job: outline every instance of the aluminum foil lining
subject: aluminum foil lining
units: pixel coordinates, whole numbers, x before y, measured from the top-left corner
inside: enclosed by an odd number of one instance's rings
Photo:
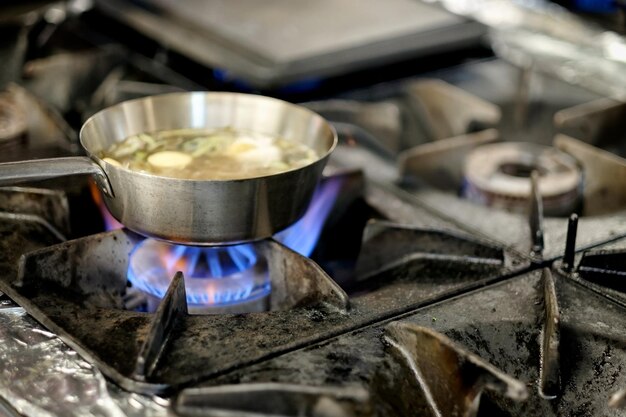
[[[23,310],[7,300],[0,305],[0,396],[16,411],[25,416],[47,417],[52,416],[104,416],[108,417],[127,416],[147,416],[158,417],[167,415],[168,400],[157,397],[144,396],[127,392],[107,381],[98,369],[89,364],[55,335],[47,331]]]

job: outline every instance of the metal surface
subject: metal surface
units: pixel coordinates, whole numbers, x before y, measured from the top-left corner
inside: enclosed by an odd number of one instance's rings
[[[565,259],[555,262],[555,268],[563,275],[567,276],[581,285],[605,297],[612,302],[626,307],[626,295],[623,281],[624,272],[623,255],[626,250],[624,237],[608,243],[576,253],[568,263]]]
[[[7,141],[2,144],[1,162],[37,158],[41,158],[73,155],[78,148],[76,144],[77,140],[77,134],[69,127],[67,123],[51,105],[43,101],[23,87],[13,84],[8,84],[5,94],[9,96],[16,112],[20,113],[25,117],[26,129],[15,139]],[[23,127],[19,127],[20,132]]]
[[[334,131],[321,117],[305,109],[277,100],[264,97],[229,93],[176,93],[125,102],[99,112],[85,123],[81,131],[81,142],[91,158],[79,158],[31,161],[0,165],[0,184],[5,185],[21,181],[40,179],[77,173],[94,173],[104,195],[105,203],[115,218],[132,230],[168,241],[199,245],[221,244],[253,240],[268,237],[292,224],[302,216],[310,201],[325,164],[337,141]],[[318,153],[320,159],[304,167],[273,175],[234,181],[184,180],[156,176],[113,166],[101,160],[95,155],[116,142],[138,133],[177,128],[218,128],[223,127],[255,131],[306,144]]]
[[[577,214],[573,213],[568,220],[566,240],[565,251],[563,257],[563,264],[567,272],[571,272],[574,267],[574,263],[576,251],[576,243],[578,227],[578,220],[579,218]]]
[[[582,140],[591,145],[596,146],[601,148],[605,147],[610,151],[619,155],[624,155],[620,140],[623,136],[623,132],[621,126],[626,108],[625,104],[619,101],[608,98],[600,98],[558,111],[554,115],[554,123],[560,133]]]
[[[114,197],[105,195],[105,201],[112,214],[124,225],[142,234],[176,242],[191,244],[231,243],[268,237],[290,225],[302,216],[310,201],[326,161],[336,144],[336,137],[331,127],[319,116],[303,108],[277,100],[264,97],[229,93],[175,93],[125,102],[99,112],[86,122],[81,131],[81,141],[91,157],[97,159],[94,154],[131,135],[146,132],[177,128],[215,128],[226,127],[263,133],[302,143],[316,151],[319,156],[318,161],[301,168],[270,176],[233,181],[212,181],[180,180],[138,173],[101,163],[112,185]]]
[[[396,153],[402,145],[402,120],[403,114],[398,103],[385,101],[370,103],[353,100],[343,100],[335,99],[303,103],[303,105],[313,111],[332,122],[340,137],[348,134],[349,129],[355,130],[360,129],[364,131],[372,145],[379,147],[383,153]]]
[[[185,389],[179,393],[173,405],[176,415],[187,416],[211,415],[227,417],[255,416],[260,415],[271,417],[336,417],[367,416],[371,415],[371,410],[369,394],[365,388],[357,385],[353,386],[311,386],[291,384],[269,383],[225,385],[215,387],[193,388]]]
[[[471,133],[469,137],[456,138],[424,143],[426,134],[417,132],[405,120],[420,120],[422,124],[431,123],[423,117],[417,117],[415,111],[404,105],[400,106],[403,113],[403,131],[410,130],[415,141],[423,144],[398,155],[402,179],[401,190],[395,190],[408,204],[422,207],[445,218],[471,233],[501,244],[536,261],[551,260],[563,256],[567,219],[547,216],[543,218],[544,248],[541,259],[534,252],[526,204],[520,206],[520,215],[477,205],[457,196],[463,182],[462,161],[467,151],[462,148],[481,138],[508,141],[521,141],[551,146],[557,129],[554,125],[555,112],[597,99],[596,94],[530,70],[526,77],[521,77],[522,71],[500,60],[484,60],[437,72],[433,75],[501,108],[502,118],[497,126],[498,132],[482,131]],[[616,238],[626,233],[626,226],[618,204],[609,197],[598,193],[595,200],[584,202],[599,207],[615,207],[605,211],[605,215],[584,215],[580,220],[579,248],[587,248]],[[375,155],[376,151],[357,142],[350,147],[339,147],[332,157],[338,166],[362,167],[367,177],[379,183],[399,183],[398,175],[388,171],[389,161]],[[395,83],[374,86],[346,95],[347,98],[368,101],[402,102],[407,93],[407,88],[416,80],[412,78]],[[622,194],[623,187],[607,178],[606,186]],[[525,119],[520,126],[515,115],[520,107],[524,107]],[[519,98],[519,79],[528,94]],[[585,181],[595,182],[594,177],[585,174]],[[587,188],[583,186],[582,194],[586,197]],[[413,151],[416,157],[409,167]],[[378,137],[382,143],[386,138]],[[601,186],[604,180],[597,180]]]
[[[481,26],[453,15],[430,5],[408,0],[389,0],[383,5],[375,0],[359,1],[350,0],[334,1],[319,1],[314,8],[302,1],[285,2],[273,0],[262,5],[254,1],[234,2],[223,1],[211,2],[193,1],[182,4],[168,0],[153,0],[144,5],[120,1],[100,1],[96,4],[101,10],[162,44],[211,68],[225,69],[226,77],[240,79],[259,87],[281,86],[302,79],[316,79],[380,65],[411,57],[458,48],[463,45],[474,44],[483,33]]]
[[[496,390],[484,389],[477,412],[479,417],[574,416],[620,416],[620,411],[609,409],[609,396],[626,385],[626,376],[622,369],[626,356],[623,346],[625,309],[553,270],[554,288],[560,314],[560,341],[559,346],[562,389],[558,397],[550,400],[542,397],[539,392],[541,361],[541,332],[546,314],[542,301],[545,289],[541,271],[537,270],[516,276],[509,280],[423,307],[397,318],[377,323],[340,336],[321,344],[316,344],[221,376],[201,385],[216,387],[222,384],[255,384],[272,381],[277,383],[316,385],[323,384],[366,385],[369,389],[376,416],[438,416],[450,414],[434,414],[423,392],[430,391],[435,404],[447,407],[473,397],[487,381],[494,381],[504,390],[507,381],[518,380],[510,387],[528,392],[528,401],[514,401]],[[387,340],[385,326],[399,325],[409,327],[405,349],[426,374],[420,382],[404,356],[394,354],[395,349]],[[464,359],[469,352],[481,364],[489,363],[498,370],[494,375],[489,372],[494,368],[471,367]],[[426,329],[418,336],[412,336],[416,327]],[[481,374],[485,379],[472,378]]]
[[[0,219],[0,313],[1,395],[24,415],[177,415],[367,417],[469,415],[481,417],[572,416],[618,416],[624,403],[626,296],[623,285],[626,225],[619,200],[596,193],[594,204],[608,208],[601,216],[585,210],[571,220],[567,237],[567,219],[543,217],[539,179],[531,177],[529,204],[519,216],[459,199],[460,167],[451,167],[478,138],[552,144],[554,111],[589,99],[587,94],[539,75],[532,67],[516,72],[496,72],[505,65],[495,60],[495,65],[470,65],[447,76],[465,89],[503,108],[497,131],[485,130],[480,102],[450,99],[434,87],[432,109],[420,102],[411,81],[373,86],[366,92],[345,95],[337,115],[342,140],[330,159],[328,172],[344,172],[338,194],[310,260],[271,239],[252,243],[270,271],[272,291],[264,301],[263,312],[246,314],[236,308],[211,316],[187,315],[182,277],[177,276],[156,314],[145,313],[127,282],[128,254],[142,238],[127,230],[97,235],[48,247],[64,237],[57,231],[68,217],[59,195],[35,196],[20,190],[0,191]],[[619,105],[593,102],[568,114],[573,137],[609,152],[622,153],[620,130],[604,130],[612,123],[619,127]],[[103,103],[150,90],[155,80],[127,72],[124,64],[101,84],[101,93],[79,99],[60,87],[55,94],[82,116]],[[435,139],[433,157],[441,172],[441,185],[423,157],[402,171],[407,182],[399,183],[394,163],[397,152]],[[598,178],[609,183],[610,193],[619,192],[619,164],[602,159],[594,149],[578,157],[589,180],[586,159],[601,171]],[[109,379],[134,392],[171,394],[186,389],[170,402],[162,397],[139,396],[102,379],[98,366]],[[54,84],[53,60],[33,73]],[[9,294],[47,328],[42,328],[7,298]],[[100,84],[78,60],[76,67],[89,83]],[[77,52],[63,57],[67,81]],[[176,55],[158,51],[156,59],[166,63]],[[565,253],[565,257],[549,269],[551,260]],[[519,399],[527,392],[529,401],[514,401],[507,393]],[[37,143],[15,142],[25,149]],[[8,322],[2,312],[15,311]]]
[[[44,99],[47,104],[62,113],[77,112],[81,114],[83,120],[102,109],[122,101],[152,95],[180,91],[200,91],[203,87],[174,72],[158,61],[149,59],[118,44],[106,43],[95,48],[68,51],[63,47],[57,52],[27,61],[23,70],[24,76],[23,85],[35,95]],[[86,35],[89,29],[83,27],[74,29]],[[84,0],[79,0],[74,3],[79,3]]]
[[[84,97],[86,93],[95,89],[101,79],[105,77],[114,68],[119,65],[126,56],[122,48],[110,47],[77,51],[61,51],[48,56],[30,60],[23,65],[23,85],[36,96],[46,98],[46,103],[64,114],[72,110],[73,106],[80,105],[86,105]]]
[[[472,149],[480,145],[496,141],[500,137],[500,133],[494,129],[488,129],[497,125],[501,119],[501,112],[499,107],[448,83],[437,79],[426,79],[408,83],[405,88],[409,112],[418,116],[418,121],[424,136],[422,143],[416,146],[414,138],[411,147],[398,154],[399,173],[404,180],[416,180],[439,189],[458,191],[461,187],[464,179],[463,167],[465,158]],[[406,129],[413,130],[409,124]]]
[[[151,326],[143,343],[139,351],[133,377],[139,380],[144,380],[153,373],[163,352],[167,348],[167,344],[174,329],[181,324],[183,316],[187,314],[187,307],[183,274],[177,271],[165,295],[159,305],[152,321]]]
[[[546,215],[561,216],[571,213],[579,203],[583,180],[583,174],[572,157],[565,153],[556,149],[534,144],[519,142],[511,142],[479,146],[472,150],[465,159],[465,183],[462,194],[471,201],[496,208],[520,212],[526,212],[530,200],[532,187],[530,175],[533,170],[539,173],[538,188]]]
[[[24,111],[10,94],[4,93],[0,95],[0,144],[3,144],[9,141],[21,138],[27,133],[27,120]]]
[[[440,268],[448,268],[452,271],[459,267],[468,272],[483,272],[500,269],[504,264],[504,254],[501,249],[463,235],[439,230],[432,230],[390,223],[383,221],[370,221],[363,233],[363,242],[355,270],[357,280],[364,281],[375,279],[400,268],[408,274],[416,274],[428,264],[441,264]]]
[[[487,59],[436,72],[436,76],[447,82],[499,107],[502,117],[497,127],[503,139],[509,141],[522,141],[550,145],[558,129],[554,125],[555,114],[564,109],[601,98],[598,94],[547,75],[532,67],[518,67],[499,59]]]
[[[47,220],[37,215],[32,214],[12,213],[0,212],[0,218],[4,221],[13,222],[17,223],[22,222],[30,224],[37,224],[43,228],[49,233],[54,236],[55,236],[56,240],[61,242],[67,240],[65,235],[61,232],[52,224]]]
[[[87,237],[25,255],[19,271],[0,276],[0,287],[50,329],[124,388],[137,392],[161,392],[219,375],[360,327],[368,323],[401,314],[422,305],[433,303],[464,291],[504,279],[515,271],[526,268],[527,264],[484,242],[458,236],[448,230],[425,232],[383,222],[367,233],[372,249],[376,246],[374,236],[384,236],[413,253],[421,249],[413,244],[416,235],[425,246],[435,241],[437,256],[416,257],[408,264],[390,259],[375,279],[365,280],[359,287],[360,295],[351,298],[330,279],[318,265],[271,240],[254,243],[267,261],[272,289],[269,301],[270,312],[242,315],[184,316],[178,326],[174,327],[164,346],[160,337],[146,342],[150,327],[166,324],[153,315],[125,310],[126,274],[129,254],[140,238],[129,231],[119,231]],[[387,190],[375,187],[357,187],[347,180],[340,196],[354,202],[359,195],[388,215],[416,224],[453,226],[405,202]],[[146,352],[161,349],[156,365],[143,381],[133,377],[142,343]],[[325,248],[332,242],[342,244],[344,236],[322,233]],[[488,265],[479,268],[463,260],[463,255],[486,260]],[[13,249],[2,256],[12,256],[14,264],[21,251]],[[448,250],[462,256],[447,255]],[[352,217],[354,212],[348,211],[345,216]]]
[[[10,187],[2,187],[0,190],[0,212],[19,214],[27,214],[34,215],[46,220],[56,229],[62,234],[68,235],[70,231],[70,222],[69,203],[67,195],[61,191],[42,188]]]
[[[528,396],[527,388],[521,381],[513,379],[480,358],[457,345],[447,338],[431,329],[401,322],[391,322],[385,329],[385,341],[390,344],[393,353],[406,369],[408,386],[417,384],[419,394],[414,402],[399,404],[398,408],[404,410],[403,416],[408,414],[459,417],[475,417],[479,409],[481,393],[485,390],[495,391],[517,401],[525,400]],[[400,386],[400,392],[406,391],[410,388]]]
[[[406,88],[415,111],[423,113],[428,124],[427,129],[431,140],[435,141],[465,134],[476,130],[495,126],[500,122],[501,114],[499,107],[444,81],[436,79],[425,79],[410,83]]]
[[[543,328],[541,334],[540,372],[539,391],[541,396],[547,399],[554,399],[559,395],[561,388],[561,377],[559,353],[560,345],[560,317],[559,308],[554,279],[549,268],[544,268],[542,272],[543,286],[544,290],[543,299],[545,314],[543,321]]]
[[[578,160],[585,174],[585,184],[583,190],[583,214],[590,216],[598,216],[620,212],[626,207],[626,194],[624,185],[626,181],[626,160],[618,155],[613,154],[577,139],[563,135],[559,135],[555,138],[554,145],[558,148],[570,154]]]
[[[463,263],[459,263],[454,277],[450,276],[445,257],[422,263],[422,275],[418,280],[400,264],[385,275],[394,283],[352,300],[348,311],[348,297],[312,262],[271,241],[259,243],[268,261],[270,276],[272,280],[271,311],[267,313],[240,315],[186,316],[170,337],[168,344],[150,377],[144,383],[133,378],[140,346],[135,342],[138,335],[146,335],[153,319],[151,315],[122,310],[126,279],[125,272],[128,255],[137,239],[127,232],[119,231],[90,237],[32,253],[23,258],[19,276],[14,284],[3,281],[1,288],[49,328],[61,335],[67,343],[99,367],[105,374],[127,389],[140,392],[155,392],[208,377],[311,342],[319,338],[346,331],[381,316],[394,315],[420,304],[434,301],[464,288],[481,286],[490,281],[501,279],[511,266],[511,259],[505,259],[502,266],[489,272],[468,270]],[[419,292],[406,290],[410,288],[420,288]]]
[[[494,142],[499,139],[500,133],[493,128],[479,132],[466,134],[419,145],[400,153],[398,157],[398,163],[400,174],[405,181],[419,181],[439,189],[457,192],[462,187],[464,176],[463,168],[466,157],[475,147]]]
[[[0,59],[3,63],[2,71],[0,71],[0,90],[4,90],[9,84],[17,81],[20,77],[20,72],[28,45],[28,33],[30,29],[28,22],[29,19],[25,16],[21,16],[16,20],[14,15],[7,20],[4,9],[0,18],[3,22],[0,26]]]
[[[0,186],[5,186],[72,175],[92,175],[105,195],[113,196],[113,192],[106,173],[95,161],[87,157],[64,157],[62,158],[56,158],[14,162],[8,162],[0,164]]]
[[[411,192],[414,201],[423,205],[429,209],[457,222],[477,235],[498,242],[520,254],[531,257],[532,243],[527,215],[515,214],[480,206],[470,202],[461,200],[455,195],[433,190],[428,189]],[[614,213],[610,216],[597,216],[581,217],[579,222],[578,245],[579,250],[591,247],[618,238],[626,233],[626,224],[623,216]],[[544,238],[544,247],[543,260],[553,260],[563,255],[566,244],[567,218],[546,217],[543,222]]]
[[[551,146],[557,129],[554,125],[555,112],[597,99],[596,94],[539,73],[530,69],[528,77],[521,77],[523,71],[500,60],[486,60],[436,72],[436,76],[500,107],[503,116],[497,127],[499,132],[497,137],[505,141],[521,141]],[[460,165],[454,144],[450,144],[450,149],[441,154],[424,152],[424,158],[415,159],[415,174],[405,168],[405,182],[401,187],[414,196],[413,203],[426,207],[476,234],[497,242],[531,258],[537,258],[533,253],[526,206],[521,207],[524,213],[514,214],[482,207],[459,198],[457,193],[463,177],[458,174]],[[605,215],[583,215],[580,222],[579,247],[584,248],[608,241],[626,233],[626,229],[617,196],[611,200],[610,193],[604,194],[596,193],[596,197],[584,202],[602,209]],[[544,242],[543,260],[554,259],[562,255],[565,245],[566,219],[547,216],[543,219]],[[372,87],[351,95],[362,100],[388,100],[402,96],[404,89],[415,80],[411,79],[397,84]],[[585,174],[585,182],[590,181],[623,194],[619,181],[613,181],[606,174],[606,181]],[[366,170],[366,174],[380,181],[386,181],[388,176],[375,174],[382,169]],[[516,122],[516,116],[520,107],[524,108],[525,119],[521,125]],[[426,143],[425,147],[437,148],[449,138],[441,141]],[[518,83],[520,78],[527,94],[520,98]],[[607,138],[603,146],[620,145],[618,141]],[[426,156],[437,155],[436,164],[430,165]],[[455,163],[448,163],[446,152]],[[597,162],[598,169],[602,169],[602,162]],[[587,188],[582,190],[585,197]],[[460,158],[465,154],[460,150]]]
[[[610,288],[622,293],[626,292],[626,284],[623,279],[626,275],[626,265],[624,262],[624,251],[621,249],[597,249],[584,252],[577,266],[577,271],[580,277],[585,280],[599,285],[605,288]]]
[[[537,171],[533,171],[530,178],[531,182],[531,194],[529,200],[529,225],[532,244],[531,250],[532,252],[532,256],[541,256],[544,248],[544,241],[543,220],[544,216],[543,211],[543,200],[539,190],[539,175]]]
[[[490,27],[489,35],[493,48],[497,54],[521,67],[533,66],[544,72],[555,75],[572,84],[577,84],[611,97],[622,99],[626,96],[626,85],[620,78],[626,65],[622,51],[626,44],[623,34],[607,29],[593,20],[578,16],[550,1],[497,0],[470,2],[463,0],[436,0],[445,8],[458,15],[474,19]]]
[[[45,329],[19,307],[4,308],[0,309],[0,366],[2,370],[2,377],[0,383],[0,415],[12,417],[54,417],[58,416],[121,417],[154,417],[167,415],[166,400],[135,394],[129,395],[107,381],[98,370],[78,355],[60,339]],[[13,407],[15,414],[5,414],[4,399]]]
[[[127,389],[142,392],[162,391],[172,385],[179,385],[211,374],[247,360],[256,360],[269,353],[267,348],[249,346],[244,354],[244,345],[251,342],[243,329],[240,338],[223,338],[218,335],[225,331],[232,331],[243,326],[242,317],[233,315],[178,317],[183,322],[176,326],[168,348],[161,354],[162,359],[157,362],[150,360],[163,346],[163,339],[156,334],[148,341],[150,329],[168,325],[160,316],[167,315],[167,309],[153,315],[123,310],[123,296],[126,290],[126,271],[129,254],[140,237],[126,231],[115,231],[78,240],[30,254],[22,259],[17,281],[10,286],[1,285],[14,300],[27,307],[31,314],[62,337],[70,345],[91,361],[97,363],[103,373]],[[272,281],[271,313],[249,315],[246,321],[251,329],[261,325],[270,328],[280,327],[290,320],[299,323],[300,332],[329,316],[343,317],[348,305],[347,296],[322,270],[310,261],[272,241],[265,241],[257,244],[268,260],[269,273]],[[258,336],[275,349],[295,342],[288,334],[278,338],[268,334]],[[239,346],[233,353],[226,347],[234,344]],[[144,340],[145,347],[135,342],[139,336]],[[138,360],[144,372],[137,375]],[[155,369],[150,371],[144,367],[154,363]],[[206,350],[206,345],[213,345],[215,350]],[[55,294],[54,299],[47,299],[50,294]],[[71,311],[81,312],[75,315]]]
[[[623,389],[619,391],[610,396],[609,405],[613,408],[617,408],[621,409],[625,407],[626,405],[626,389]]]

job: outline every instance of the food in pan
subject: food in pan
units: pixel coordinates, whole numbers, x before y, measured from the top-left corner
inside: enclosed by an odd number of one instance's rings
[[[319,159],[314,150],[304,144],[262,134],[225,128],[216,130],[189,129],[166,130],[134,135],[116,143],[99,155],[107,163],[137,171],[169,177],[184,179],[211,180],[242,179],[274,174],[305,166]]]

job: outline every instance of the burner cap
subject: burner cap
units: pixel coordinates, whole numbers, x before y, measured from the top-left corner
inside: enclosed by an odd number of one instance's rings
[[[26,115],[23,110],[10,94],[4,93],[0,95],[0,144],[20,138],[27,132],[27,122]]]
[[[508,142],[479,146],[467,156],[464,169],[465,179],[463,195],[470,200],[483,205],[510,210],[516,212],[526,212],[531,191],[530,176],[533,170],[539,173],[539,191],[542,197],[545,214],[551,216],[568,215],[577,208],[582,192],[582,173],[575,159],[569,155],[555,148],[529,143]]]

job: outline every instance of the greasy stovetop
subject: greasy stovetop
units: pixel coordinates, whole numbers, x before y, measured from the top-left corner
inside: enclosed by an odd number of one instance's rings
[[[621,181],[624,177],[623,104],[529,69],[519,69],[482,51],[464,52],[475,58],[457,66],[446,56],[429,63],[432,71],[396,79],[362,81],[363,88],[323,90],[290,96],[333,121],[341,139],[305,220],[272,238],[250,246],[271,292],[253,300],[240,288],[211,295],[220,305],[200,309],[182,275],[170,276],[159,300],[127,280],[130,258],[143,238],[107,220],[88,179],[78,177],[0,190],[0,291],[5,292],[0,307],[0,410],[28,415],[299,415],[314,416],[471,415],[488,416],[565,415],[620,415],[615,408],[625,404],[624,296],[625,198]],[[2,161],[77,154],[76,129],[92,112],[122,100],[162,92],[201,89],[193,64],[183,76],[170,67],[186,68],[164,50],[149,58],[80,25],[94,17],[80,16],[55,26],[50,12],[44,24],[11,32],[29,48],[13,43],[8,56],[26,64],[2,95],[11,106],[4,113],[10,134],[0,146]],[[487,148],[491,158],[509,157],[492,168],[507,186],[499,188],[479,175],[489,164],[468,171],[468,157],[479,158]],[[538,160],[528,158],[547,149],[550,157]]]

